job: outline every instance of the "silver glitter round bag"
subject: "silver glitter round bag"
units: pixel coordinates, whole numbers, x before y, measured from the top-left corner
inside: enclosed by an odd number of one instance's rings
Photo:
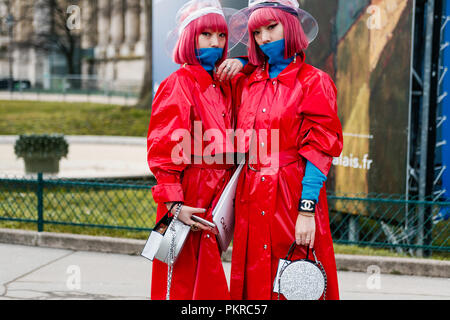
[[[326,295],[327,277],[324,269],[320,261],[317,260],[314,249],[311,249],[315,260],[309,260],[309,245],[307,249],[306,259],[291,261],[292,256],[296,246],[296,241],[291,246],[285,259],[280,259],[278,282],[278,300],[281,292],[287,300],[318,300],[322,296],[325,301]]]

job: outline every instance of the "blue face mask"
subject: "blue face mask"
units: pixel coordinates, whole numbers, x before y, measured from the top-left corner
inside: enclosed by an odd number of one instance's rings
[[[285,44],[285,39],[281,39],[281,40],[276,41],[261,45],[260,48],[263,52],[269,59],[269,64],[275,64],[280,61],[284,60]]]
[[[285,46],[285,38],[280,40],[261,45],[260,48],[263,52],[269,59],[269,69],[270,77],[273,78],[277,77],[293,60],[293,57],[284,60]]]
[[[214,70],[215,66],[216,63],[222,58],[223,54],[223,49],[221,48],[201,48],[203,49],[198,49],[196,50],[197,56],[197,58],[203,67],[206,71],[210,71]]]

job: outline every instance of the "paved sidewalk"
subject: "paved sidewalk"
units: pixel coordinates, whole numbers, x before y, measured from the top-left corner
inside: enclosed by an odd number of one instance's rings
[[[5,244],[0,244],[0,299],[125,299],[142,300],[149,299],[150,288],[151,262],[139,256],[102,253]],[[410,300],[446,300],[450,299],[450,278],[439,278],[346,272],[338,272],[342,300],[376,300],[380,299],[391,300],[405,299]],[[224,266],[229,279],[230,263],[224,262]]]

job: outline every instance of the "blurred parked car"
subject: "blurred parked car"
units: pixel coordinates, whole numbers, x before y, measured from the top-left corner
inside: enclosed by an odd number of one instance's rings
[[[13,83],[13,90],[21,90],[30,89],[31,87],[31,82],[28,80],[14,80]],[[9,78],[0,78],[0,90],[8,90],[9,88]]]

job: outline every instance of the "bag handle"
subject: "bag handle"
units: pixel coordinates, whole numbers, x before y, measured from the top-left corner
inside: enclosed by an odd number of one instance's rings
[[[161,222],[165,219],[169,221],[171,221],[172,217],[169,217],[169,212],[170,214],[173,208],[174,208],[177,203],[181,203],[179,202],[174,202],[165,214],[155,223],[155,228],[154,226],[153,230],[156,230]]]
[[[173,202],[170,208],[171,209],[168,209],[167,213],[165,214],[167,214],[171,213],[172,209],[178,204],[183,202],[179,202],[175,201],[176,202]]]
[[[173,214],[171,212],[175,206],[179,203],[183,203],[181,202],[173,202],[171,206],[168,210],[163,217],[167,216],[168,218],[172,218],[173,216]],[[172,217],[170,216],[171,214],[172,216]]]
[[[291,261],[292,257],[296,247],[297,245],[295,240],[291,245],[287,254],[285,260]],[[307,247],[306,260],[308,260],[313,261],[313,260],[309,259],[310,246],[305,246]],[[313,253],[314,259],[314,262],[318,263],[317,257],[316,257],[314,248],[311,248],[311,252]]]

